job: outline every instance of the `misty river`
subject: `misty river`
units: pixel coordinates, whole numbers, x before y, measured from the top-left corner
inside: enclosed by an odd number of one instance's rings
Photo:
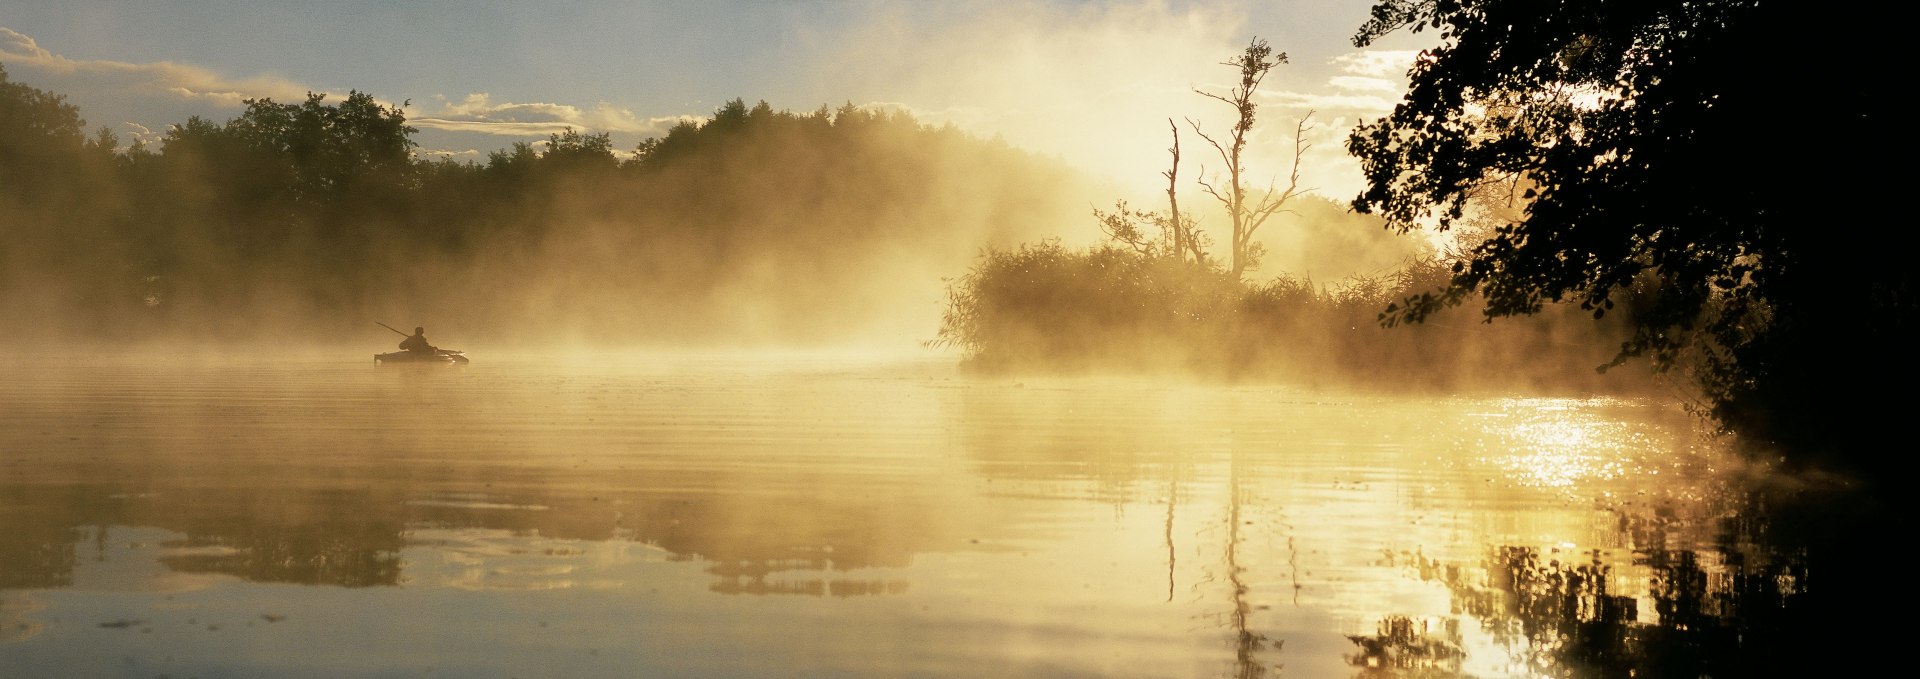
[[[1674,403],[1507,394],[1383,395],[1261,384],[1194,384],[1119,377],[987,377],[962,374],[949,356],[798,353],[476,357],[470,366],[373,365],[370,354],[181,358],[0,356],[0,674],[9,677],[1058,677],[1357,676],[1381,671],[1516,677],[1674,652],[1704,663],[1806,587],[1805,549],[1780,543],[1747,490],[1752,474]]]

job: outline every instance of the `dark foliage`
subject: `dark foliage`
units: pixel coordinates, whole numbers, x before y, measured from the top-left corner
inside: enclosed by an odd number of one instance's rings
[[[1190,367],[1200,355],[1211,351],[1225,322],[1233,315],[1242,287],[1221,270],[1174,257],[1150,255],[1109,245],[1077,252],[1050,241],[1009,250],[989,250],[975,267],[949,287],[950,300],[937,343],[960,347],[981,367],[1046,366],[1058,369],[1081,369],[1127,365],[1164,369]]]
[[[138,144],[119,152],[110,133],[88,138],[78,110],[57,95],[11,81],[0,69],[0,313],[14,320],[7,339],[134,341],[145,339],[301,340],[365,337],[373,318],[408,319],[403,325],[455,326],[499,341],[564,339],[613,343],[718,338],[741,342],[829,341],[862,334],[901,304],[923,309],[938,296],[936,271],[963,262],[984,242],[1007,242],[1045,218],[1069,176],[1065,169],[1006,147],[895,114],[845,107],[802,115],[732,100],[706,121],[684,121],[623,159],[606,135],[570,130],[494,153],[483,164],[420,160],[403,114],[358,91],[337,102],[315,93],[297,105],[257,99],[224,124],[196,117],[171,127],[155,149]],[[926,280],[918,288],[897,283],[908,271]]]
[[[967,274],[949,282],[947,309],[935,344],[961,348],[974,368],[989,371],[1077,371],[1174,372],[1234,380],[1277,380],[1425,390],[1522,389],[1550,392],[1632,391],[1651,387],[1647,380],[1620,374],[1603,376],[1593,370],[1624,330],[1617,322],[1597,325],[1570,308],[1501,327],[1441,322],[1388,330],[1374,321],[1381,308],[1411,291],[1440,285],[1447,275],[1443,262],[1431,257],[1408,261],[1394,274],[1350,277],[1328,285],[1300,276],[1280,275],[1264,283],[1243,283],[1221,264],[1198,264],[1174,254],[1166,239],[1141,238],[1136,231],[1103,244],[1077,251],[1052,241],[987,251]]]
[[[1876,676],[1883,673],[1884,658],[1858,649],[1887,648],[1898,626],[1883,625],[1885,601],[1899,585],[1888,573],[1899,566],[1874,547],[1887,508],[1863,497],[1774,487],[1731,494],[1707,516],[1677,516],[1673,507],[1659,506],[1652,512],[1622,511],[1618,516],[1623,544],[1595,549],[1494,544],[1479,564],[1452,563],[1413,554],[1409,564],[1421,580],[1442,584],[1450,591],[1455,615],[1429,630],[1413,630],[1404,616],[1388,616],[1377,637],[1350,637],[1357,650],[1348,660],[1361,667],[1428,671],[1437,676],[1459,676],[1459,627],[1473,622],[1531,676],[1580,678],[1619,677]]]
[[[1643,357],[1659,370],[1681,369],[1696,382],[1712,415],[1754,441],[1780,443],[1804,459],[1871,460],[1902,415],[1904,400],[1871,396],[1858,379],[1871,374],[1898,391],[1916,378],[1909,350],[1916,312],[1911,231],[1892,218],[1899,164],[1912,157],[1910,136],[1897,131],[1893,42],[1860,32],[1883,20],[1878,9],[1857,3],[1819,6],[1751,0],[1671,1],[1386,0],[1355,39],[1362,46],[1395,29],[1438,30],[1440,42],[1412,67],[1410,92],[1390,116],[1355,130],[1348,147],[1362,159],[1370,186],[1353,204],[1409,230],[1430,219],[1443,228],[1473,218],[1470,202],[1498,186],[1519,186],[1522,214],[1494,230],[1437,290],[1411,296],[1389,312],[1388,321],[1420,321],[1447,306],[1482,297],[1488,318],[1537,313],[1546,303],[1567,301],[1601,317],[1640,285],[1652,300],[1631,313],[1635,334],[1621,346],[1619,361]]]

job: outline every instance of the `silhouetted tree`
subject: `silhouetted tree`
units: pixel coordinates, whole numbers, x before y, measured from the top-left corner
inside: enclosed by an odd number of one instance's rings
[[[63,96],[13,81],[0,66],[0,292],[0,308],[0,316],[8,317],[12,333],[32,324],[15,322],[5,308],[14,304],[60,306],[64,305],[109,306],[129,296],[120,294],[135,284],[122,265],[130,247],[118,233],[127,221],[125,194],[113,180],[121,162],[114,152],[119,140],[105,128],[89,138],[80,111]]]
[[[617,167],[618,161],[614,155],[610,133],[584,134],[569,128],[563,132],[550,135],[548,144],[540,157],[545,162],[556,165],[566,171],[611,171]]]
[[[1443,230],[1470,218],[1470,201],[1490,183],[1522,180],[1521,215],[1497,228],[1455,266],[1448,285],[1389,308],[1384,321],[1417,321],[1478,294],[1488,318],[1538,312],[1545,303],[1571,301],[1598,317],[1637,285],[1650,286],[1654,301],[1632,314],[1637,329],[1613,363],[1645,357],[1658,369],[1687,368],[1719,421],[1752,437],[1815,452],[1865,453],[1907,415],[1903,402],[1862,395],[1856,379],[1864,375],[1904,388],[1918,375],[1910,355],[1916,315],[1912,233],[1895,214],[1904,175],[1883,168],[1912,159],[1912,141],[1893,116],[1894,42],[1862,36],[1859,29],[1884,23],[1873,8],[1846,3],[1820,7],[1749,0],[1516,1],[1504,0],[1384,0],[1354,39],[1362,47],[1399,28],[1438,29],[1440,42],[1413,64],[1409,92],[1389,116],[1356,129],[1349,142],[1369,181],[1354,208],[1383,215],[1404,232],[1431,222]],[[1796,87],[1810,87],[1827,115],[1818,125],[1794,114]]]
[[[1173,255],[1179,258],[1192,257],[1193,263],[1204,266],[1208,263],[1205,247],[1195,221],[1189,216],[1183,215],[1178,205],[1178,174],[1181,155],[1178,125],[1168,118],[1172,141],[1168,151],[1170,155],[1170,165],[1168,170],[1162,173],[1168,180],[1167,192],[1169,209],[1166,218],[1166,224],[1171,236]]]
[[[1246,142],[1255,122],[1258,105],[1252,97],[1271,68],[1288,60],[1285,52],[1275,53],[1266,41],[1255,37],[1240,55],[1221,64],[1239,69],[1240,83],[1224,95],[1199,90],[1195,92],[1235,107],[1236,119],[1225,144],[1202,131],[1198,123],[1189,119],[1190,125],[1196,133],[1216,149],[1226,167],[1228,184],[1219,188],[1203,177],[1199,182],[1227,211],[1231,226],[1229,245],[1230,273],[1236,278],[1257,265],[1261,252],[1261,245],[1253,240],[1254,233],[1275,213],[1281,210],[1290,199],[1299,194],[1299,169],[1307,121],[1303,118],[1297,125],[1293,167],[1286,190],[1275,193],[1273,185],[1250,204],[1243,155]]]
[[[259,98],[226,122],[194,117],[169,127],[159,143],[124,149],[109,130],[88,136],[78,110],[61,96],[15,82],[0,68],[0,318],[10,318],[8,340],[93,338],[110,342],[191,334],[239,341],[359,331],[381,308],[411,315],[454,298],[490,301],[455,307],[501,330],[553,327],[609,341],[759,333],[749,340],[813,341],[862,331],[877,318],[876,301],[906,300],[900,277],[948,263],[1050,217],[1071,177],[1063,166],[952,129],[925,126],[905,114],[846,107],[796,114],[734,99],[703,120],[686,119],[621,163],[606,132],[569,130],[493,153],[480,163],[418,158],[403,112],[356,91],[342,99],[312,93],[295,105]]]
[[[261,151],[291,163],[294,196],[303,201],[330,202],[352,189],[363,188],[367,179],[385,179],[410,167],[413,129],[406,125],[402,111],[376,103],[369,94],[355,91],[337,105],[326,105],[324,94],[310,93],[302,104],[278,104],[269,99],[247,100],[247,110],[226,125],[226,132]]]
[[[77,196],[89,201],[98,201],[100,197],[88,189],[95,188],[100,178],[94,175],[112,170],[118,139],[110,130],[101,127],[93,137],[87,136],[77,107],[67,102],[64,96],[11,81],[4,68],[0,65],[0,191],[7,196],[33,203],[46,204]]]
[[[532,166],[540,159],[540,153],[535,150],[532,143],[522,141],[511,144],[509,148],[490,152],[486,166],[487,171],[498,174],[515,175],[531,171]]]
[[[0,65],[0,185],[12,189],[35,186],[44,175],[45,165],[79,148],[84,142],[84,124],[75,105],[67,103],[64,96],[44,91],[10,80],[4,68]]]

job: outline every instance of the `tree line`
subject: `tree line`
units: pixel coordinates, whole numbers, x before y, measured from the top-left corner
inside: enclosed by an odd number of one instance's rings
[[[609,135],[570,130],[494,152],[482,162],[424,158],[402,111],[357,91],[337,100],[317,93],[296,104],[256,99],[225,123],[194,117],[170,127],[155,144],[124,144],[105,128],[89,135],[77,108],[60,95],[10,80],[0,66],[0,301],[13,340],[280,339],[364,337],[371,320],[433,324],[495,339],[625,342],[658,340],[831,341],[896,321],[902,304],[927,309],[938,300],[938,270],[969,258],[981,244],[1009,240],[1055,218],[1059,187],[1074,181],[1061,164],[900,113],[846,106],[798,113],[732,99],[705,119],[688,119],[626,153],[616,152]]]

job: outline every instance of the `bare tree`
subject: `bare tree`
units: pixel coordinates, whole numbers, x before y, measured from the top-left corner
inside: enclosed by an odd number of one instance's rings
[[[1190,257],[1193,264],[1204,267],[1209,266],[1207,249],[1211,241],[1199,231],[1195,220],[1181,213],[1178,202],[1178,171],[1180,159],[1179,129],[1171,117],[1168,121],[1173,136],[1170,169],[1161,173],[1168,181],[1167,193],[1169,209],[1165,212],[1130,209],[1125,200],[1116,201],[1113,211],[1094,208],[1093,215],[1109,242],[1149,257],[1165,257],[1184,261]]]
[[[1288,185],[1284,191],[1276,191],[1275,183],[1270,183],[1266,191],[1250,204],[1245,178],[1247,172],[1242,158],[1248,135],[1255,123],[1257,106],[1252,96],[1273,66],[1288,62],[1285,52],[1274,52],[1265,40],[1255,37],[1240,55],[1222,64],[1240,70],[1240,83],[1225,95],[1195,89],[1195,93],[1224,102],[1237,110],[1237,119],[1225,144],[1204,132],[1197,121],[1187,119],[1195,132],[1215,148],[1226,165],[1228,184],[1224,187],[1217,186],[1203,175],[1198,182],[1207,192],[1223,204],[1228,213],[1232,230],[1229,246],[1230,270],[1236,278],[1255,266],[1262,252],[1252,237],[1270,216],[1278,212],[1294,197],[1311,190],[1299,188],[1299,173],[1304,152],[1310,146],[1303,142],[1312,112],[1303,117],[1296,126],[1294,159]]]
[[[1169,203],[1169,210],[1166,224],[1171,233],[1173,257],[1179,258],[1192,257],[1195,264],[1206,265],[1206,254],[1202,243],[1196,232],[1196,224],[1190,219],[1184,219],[1179,209],[1177,196],[1178,170],[1181,155],[1180,150],[1179,130],[1176,123],[1170,117],[1168,120],[1172,137],[1172,145],[1168,150],[1171,156],[1170,169],[1161,174],[1169,180],[1167,192]]]

